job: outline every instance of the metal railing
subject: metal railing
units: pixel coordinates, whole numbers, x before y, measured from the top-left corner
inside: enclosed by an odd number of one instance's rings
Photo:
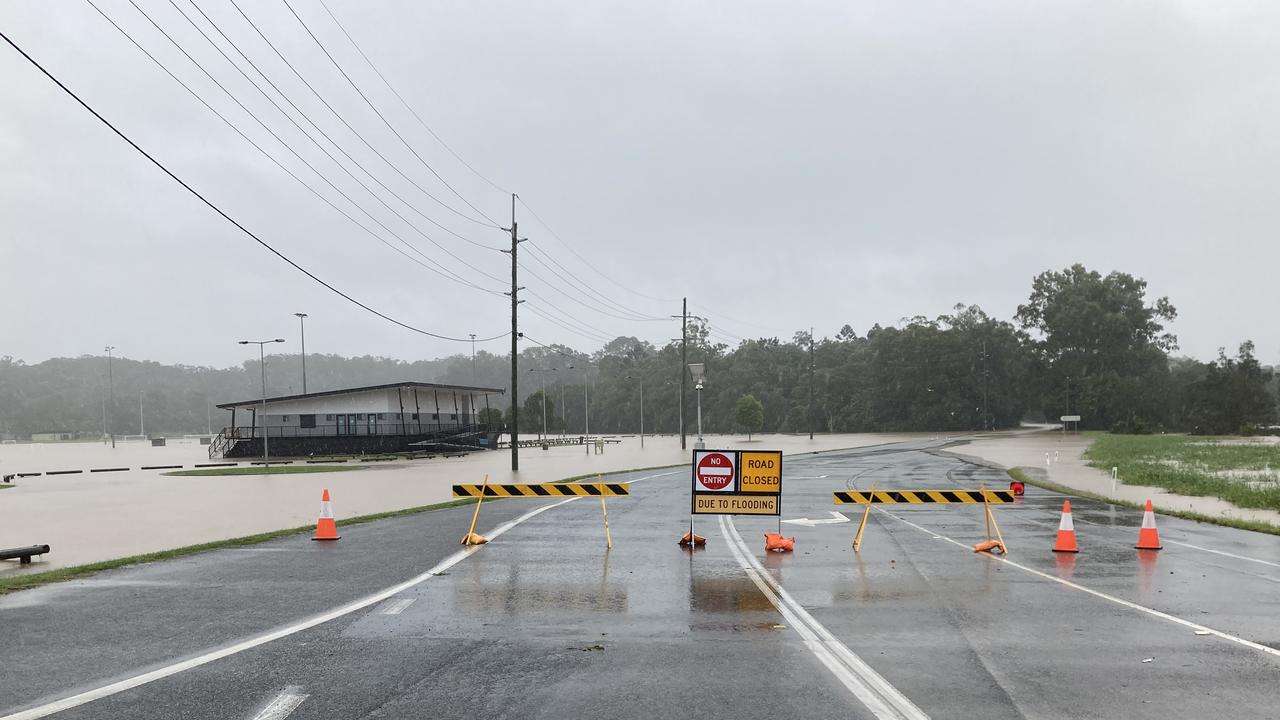
[[[364,422],[353,425],[323,424],[310,429],[294,426],[269,426],[265,428],[267,438],[325,438],[367,436],[392,436],[481,433],[495,431],[484,425],[406,421],[386,421],[370,425]],[[263,436],[263,429],[256,426],[225,427],[214,442],[223,443],[232,440],[255,439]]]

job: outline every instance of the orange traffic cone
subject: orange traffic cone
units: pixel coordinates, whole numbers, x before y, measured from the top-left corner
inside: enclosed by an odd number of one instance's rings
[[[1138,540],[1135,548],[1139,549],[1158,550],[1162,548],[1155,520],[1152,502],[1148,499],[1146,503]]]
[[[1055,544],[1052,550],[1058,552],[1078,553],[1079,549],[1077,545],[1069,500],[1064,501],[1060,523]]]
[[[327,488],[323,490],[320,515],[317,521],[316,532],[312,539],[316,541],[335,541],[341,537],[337,534],[336,524],[332,510],[329,492]]]
[[[790,552],[794,550],[795,537],[787,538],[778,533],[770,533],[766,532],[765,535],[766,542],[765,551],[784,552]]]

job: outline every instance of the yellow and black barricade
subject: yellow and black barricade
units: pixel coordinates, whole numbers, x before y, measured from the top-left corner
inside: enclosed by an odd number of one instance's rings
[[[562,497],[579,496],[583,497],[608,496],[630,496],[630,483],[592,483],[572,482],[566,483],[515,484],[453,485],[452,492],[454,498],[469,498],[473,497],[496,498],[523,497],[529,498],[546,497]]]
[[[874,484],[868,492],[854,491],[837,491],[833,493],[833,504],[856,504],[864,506],[864,512],[853,540],[853,550],[859,552],[872,504],[983,504],[988,539],[974,546],[975,551],[991,551],[997,548],[1003,553],[1007,553],[1007,548],[990,508],[992,504],[1015,503],[1015,495],[1010,491],[950,489],[896,490],[876,490]]]
[[[980,503],[997,504],[1014,502],[1014,495],[1010,491],[943,489],[941,490],[885,490],[864,492],[856,491],[834,491],[834,504],[925,504],[929,503],[950,504],[976,504]]]
[[[489,484],[487,474],[484,483],[479,485],[452,485],[452,495],[456,498],[476,498],[476,506],[470,529],[461,541],[463,545],[485,544],[488,540],[474,532],[481,503],[486,499],[511,498],[600,497],[607,548],[612,547],[605,497],[613,496],[630,496],[630,482],[606,483],[597,478],[595,483],[574,482],[527,484]]]

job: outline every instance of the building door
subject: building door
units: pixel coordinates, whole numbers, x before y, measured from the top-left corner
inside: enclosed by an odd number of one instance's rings
[[[372,435],[377,435],[377,421],[376,423],[377,413],[369,413],[367,416],[367,434]]]

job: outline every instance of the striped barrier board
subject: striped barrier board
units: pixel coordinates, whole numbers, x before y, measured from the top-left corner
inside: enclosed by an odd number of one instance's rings
[[[452,485],[453,498],[481,497],[482,493],[484,498],[519,497],[608,496],[628,496],[630,483],[572,483],[514,484],[462,485]]]
[[[955,503],[966,504],[983,503],[1000,504],[1014,502],[1014,494],[1008,491],[946,489],[948,490],[889,490],[870,492],[847,491],[843,492],[834,492],[834,504],[926,504],[930,503],[947,504]]]

